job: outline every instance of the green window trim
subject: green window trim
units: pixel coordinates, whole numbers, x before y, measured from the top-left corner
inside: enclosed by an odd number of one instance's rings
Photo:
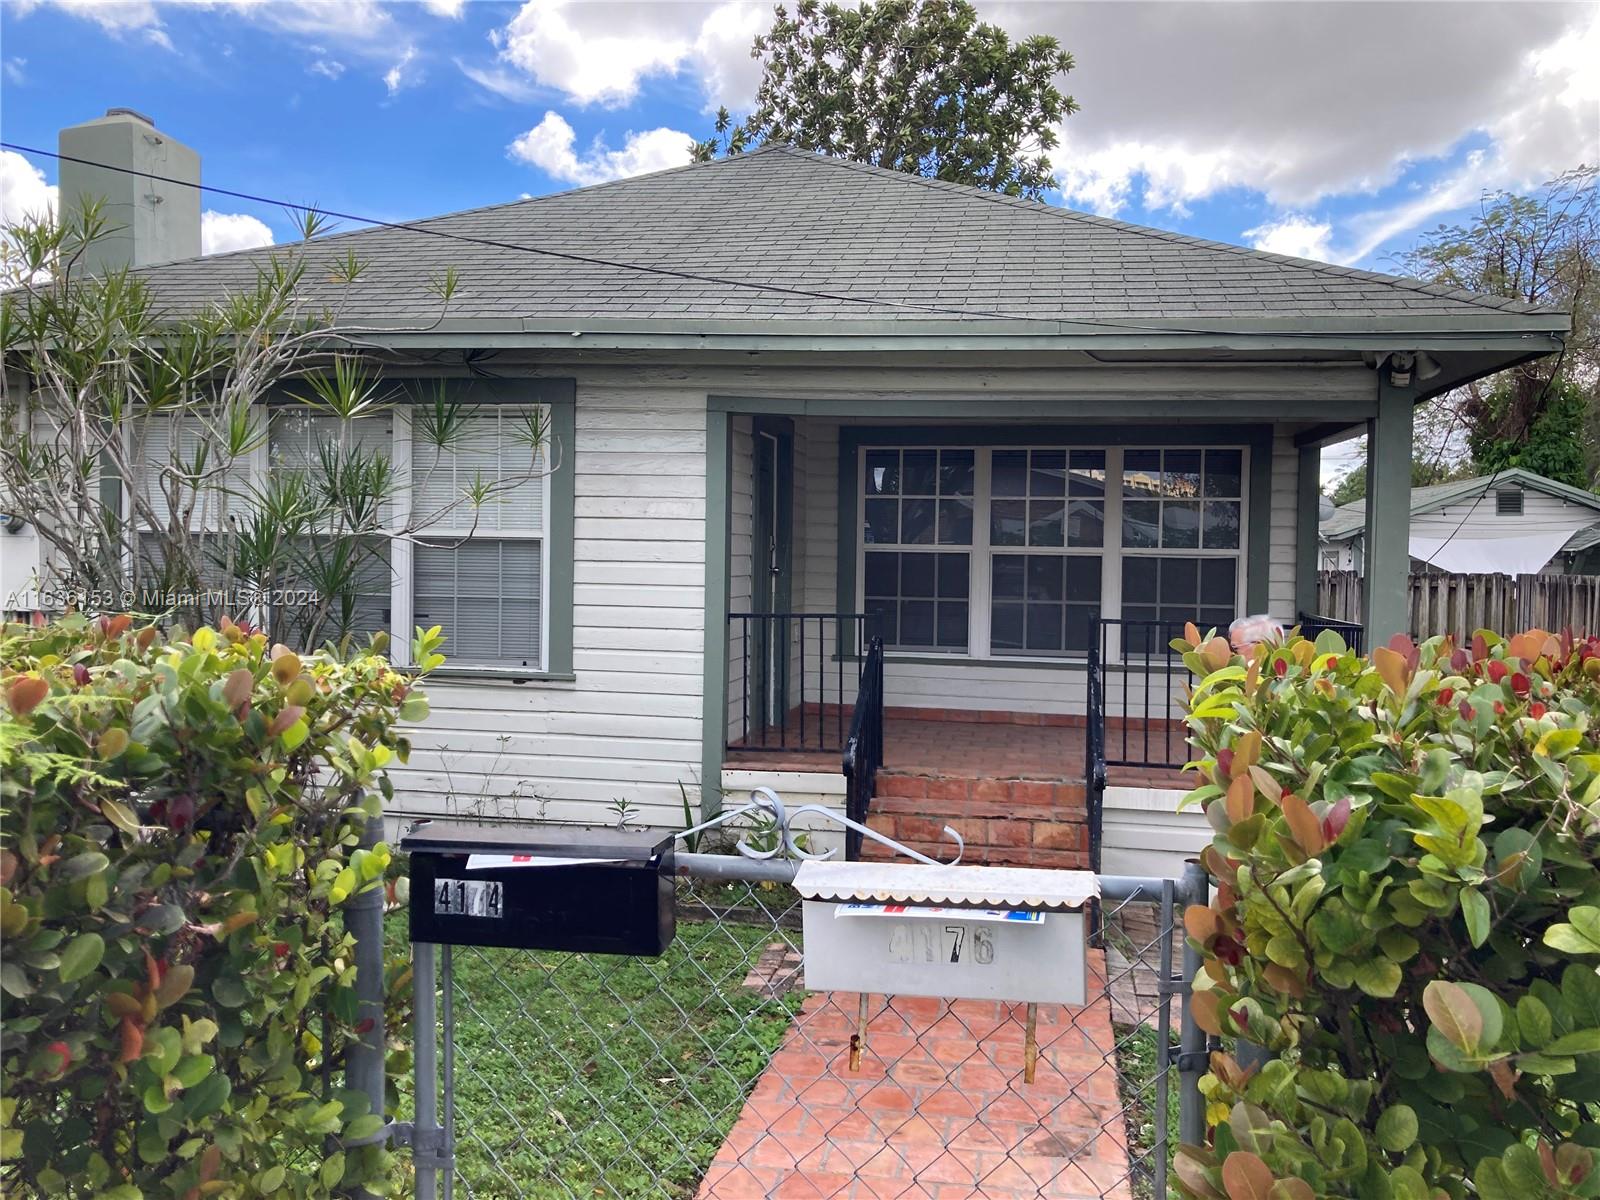
[[[427,403],[442,389],[448,400],[474,405],[545,405],[550,411],[550,478],[546,527],[547,561],[546,660],[539,671],[493,666],[446,666],[440,674],[463,680],[514,680],[532,683],[563,683],[573,679],[573,615],[575,500],[576,381],[571,378],[432,379],[411,377],[385,377],[384,382],[399,388],[408,402]],[[404,634],[409,645],[410,630]]]

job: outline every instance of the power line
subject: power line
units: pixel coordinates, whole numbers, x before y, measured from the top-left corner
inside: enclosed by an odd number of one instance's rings
[[[800,288],[527,245],[433,228],[416,222],[394,222],[161,175],[0,140],[0,148],[144,178],[222,196],[389,229],[431,236],[466,244],[672,278],[769,293],[872,307],[886,307],[937,315],[1027,322],[1055,326],[1081,323],[1138,333],[1233,337],[1239,330],[1153,324],[1093,316],[1084,320],[924,304],[890,298]],[[1316,339],[1325,336],[1314,331],[1274,331],[1274,336],[1292,339]],[[914,175],[907,175],[908,180],[929,183]]]
[[[1036,322],[1057,323],[1054,318],[919,304],[895,299],[819,291],[694,272],[520,244],[432,228],[416,223],[387,221],[189,181],[8,142],[0,141],[1,148],[136,176],[223,196],[356,222],[380,228],[412,232],[485,247],[544,256],[560,260],[640,272],[667,277],[794,296],[870,306],[885,306],[936,314]]]

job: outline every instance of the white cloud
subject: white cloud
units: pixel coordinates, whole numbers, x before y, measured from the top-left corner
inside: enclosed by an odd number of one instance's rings
[[[230,11],[262,27],[298,37],[320,37],[373,54],[392,54],[402,34],[385,7],[376,0],[162,0],[161,4],[153,0],[17,0],[11,11],[20,17],[47,2],[77,18],[91,21],[113,37],[139,33],[145,40],[169,50],[174,49],[161,14],[161,8],[194,7]]]
[[[263,222],[251,215],[222,213],[206,210],[201,215],[201,254],[207,255],[254,248],[273,244],[274,238],[271,229]]]
[[[4,59],[3,67],[5,79],[15,86],[24,86],[27,80],[26,69],[27,59],[20,57]]]
[[[456,19],[461,16],[464,8],[465,0],[423,0],[424,7],[434,15],[451,19]]]
[[[0,224],[13,224],[25,218],[38,218],[54,214],[57,204],[58,188],[45,182],[44,174],[19,153],[0,149]]]
[[[483,68],[457,58],[456,66],[471,80],[485,90],[515,103],[527,103],[537,98],[541,89],[524,76],[511,69],[497,65]]]
[[[399,60],[382,76],[390,97],[394,96],[405,86],[414,80],[407,77],[407,70],[415,60],[417,55],[416,48],[408,45]]]
[[[688,70],[700,79],[708,109],[723,103],[736,108],[750,103],[758,80],[758,67],[748,55],[754,35],[772,19],[768,6],[737,0],[722,2],[651,3],[646,0],[609,4],[575,3],[571,0],[527,0],[506,27],[491,36],[503,59],[541,85],[555,89],[576,104],[621,105],[635,99],[643,79]]]
[[[1246,231],[1243,235],[1255,249],[1296,257],[1328,262],[1332,252],[1328,243],[1333,230],[1328,221],[1317,221],[1303,215],[1291,213]]]
[[[609,150],[598,138],[581,157],[575,150],[575,132],[567,121],[556,112],[546,112],[539,124],[518,137],[507,148],[512,158],[537,167],[555,179],[580,185],[588,185],[683,165],[689,161],[691,139],[688,134],[667,128],[660,128],[640,133],[629,131],[620,150]]]
[[[323,58],[319,58],[311,63],[307,68],[308,72],[322,76],[330,80],[336,80],[340,78],[345,70],[344,64],[336,60]]]

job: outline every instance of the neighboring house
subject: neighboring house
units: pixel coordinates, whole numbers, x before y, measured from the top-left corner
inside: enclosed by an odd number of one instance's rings
[[[756,781],[835,806],[842,802],[839,750],[855,713],[863,625],[884,637],[885,759],[876,824],[925,845],[956,820],[979,858],[1081,866],[1086,652],[1104,636],[1112,717],[1161,723],[1182,669],[1145,694],[1110,618],[1226,624],[1247,612],[1293,618],[1316,598],[1319,447],[1365,431],[1381,522],[1364,547],[1368,574],[1395,584],[1371,590],[1369,630],[1380,641],[1404,625],[1412,407],[1422,398],[1559,348],[1569,320],[1558,312],[1369,272],[1266,254],[776,146],[750,154],[393,227],[338,234],[293,249],[318,264],[353,251],[369,268],[349,289],[306,272],[308,299],[340,295],[345,320],[369,329],[394,380],[441,379],[481,407],[479,468],[492,470],[496,415],[522,405],[549,407],[561,464],[544,488],[455,551],[396,550],[385,604],[393,627],[444,623],[453,662],[430,686],[433,711],[398,782],[400,812],[441,813],[448,793],[533,793],[549,818],[603,820],[616,799],[663,827]],[[277,248],[221,255],[145,269],[162,304],[194,309],[248,285]],[[1129,847],[1153,846],[1174,805],[1169,790],[1127,792]],[[462,285],[443,321],[425,281],[452,266]],[[382,431],[405,462],[409,417],[402,404]],[[1180,857],[1198,832],[1167,847]]]
[[[1600,544],[1600,496],[1519,468],[1508,468],[1495,473],[1411,490],[1409,550],[1413,569],[1460,574],[1537,574],[1592,573],[1591,549]],[[1321,523],[1323,569],[1361,572],[1367,519],[1364,500],[1339,507]]]

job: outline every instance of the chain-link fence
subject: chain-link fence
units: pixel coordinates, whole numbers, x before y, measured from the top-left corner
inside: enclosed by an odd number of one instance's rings
[[[1124,1197],[1163,1198],[1181,1108],[1196,1123],[1203,1041],[1188,1021],[1176,1038],[1185,990],[1181,912],[1195,881],[1103,879],[1082,1007],[805,991],[800,898],[788,884],[794,864],[680,854],[676,940],[655,958],[417,944],[415,1191],[419,1197],[698,1197],[721,1200],[773,1197]]]

